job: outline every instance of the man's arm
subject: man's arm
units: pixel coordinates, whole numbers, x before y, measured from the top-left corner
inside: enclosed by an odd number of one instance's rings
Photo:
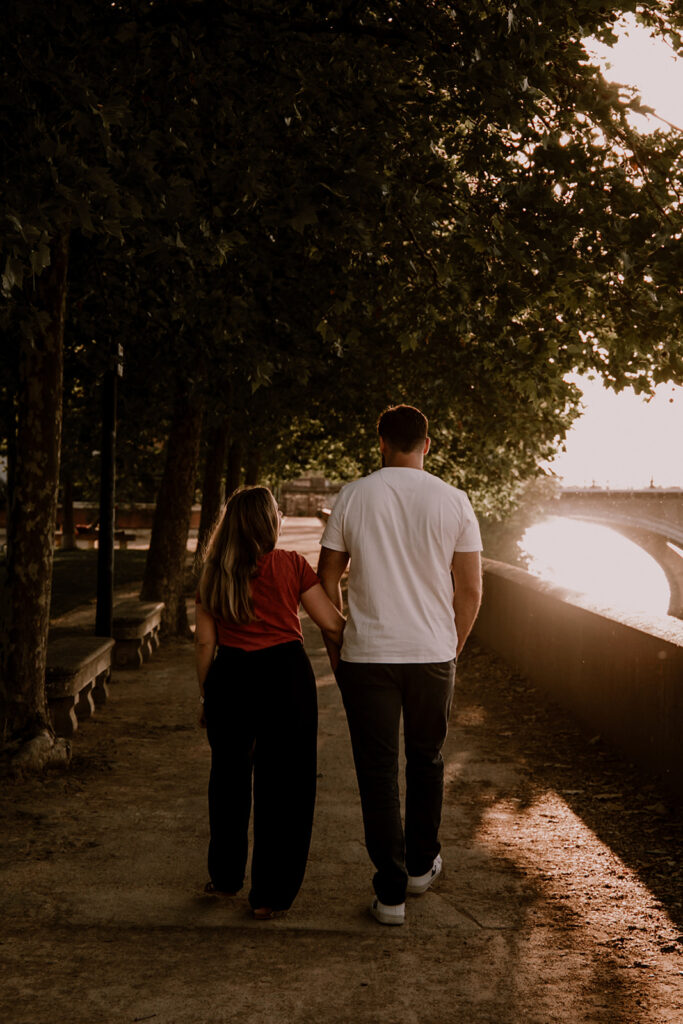
[[[455,552],[451,566],[454,583],[454,593],[453,604],[458,641],[457,654],[461,652],[470,633],[477,616],[480,607],[482,595],[482,580],[481,557],[480,552]]]
[[[350,556],[347,552],[341,552],[322,546],[317,571],[318,576],[325,592],[334,606],[341,612],[343,607],[341,587],[341,578],[348,564]],[[336,670],[339,659],[339,648],[330,641],[323,632],[323,637],[333,671]]]
[[[341,612],[343,606],[341,588],[341,578],[348,564],[350,556],[347,552],[341,552],[322,546],[317,569],[318,576],[327,595],[337,609]]]

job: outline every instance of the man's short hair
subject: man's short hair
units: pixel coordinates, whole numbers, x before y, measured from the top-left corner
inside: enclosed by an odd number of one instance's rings
[[[406,453],[414,450],[423,447],[428,435],[428,420],[421,411],[412,406],[403,404],[387,408],[379,418],[377,426],[379,436],[395,450]]]

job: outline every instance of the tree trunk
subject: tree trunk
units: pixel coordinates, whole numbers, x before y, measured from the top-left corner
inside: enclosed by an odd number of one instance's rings
[[[73,495],[73,477],[70,469],[63,469],[62,476],[63,485],[62,490],[62,542],[61,546],[63,551],[73,551],[76,547],[74,518]]]
[[[227,423],[223,422],[209,432],[202,487],[202,502],[197,544],[197,563],[200,559],[203,546],[206,541],[219,513],[223,499],[223,473],[226,461],[228,433]]]
[[[238,439],[232,442],[229,449],[226,470],[226,480],[225,489],[226,497],[229,497],[240,485],[242,462],[242,442]]]
[[[41,736],[42,763],[52,759],[56,746],[46,702],[45,680],[51,585],[58,492],[62,412],[63,345],[68,259],[68,235],[67,231],[52,242],[50,267],[36,279],[34,308],[41,319],[31,338],[22,334],[19,344],[19,383],[16,402],[15,464],[13,468],[13,487],[8,504],[7,586],[9,599],[7,647],[5,651],[1,707],[3,741],[31,741]]]
[[[115,366],[105,370],[102,382],[102,413],[100,456],[100,486],[97,571],[97,596],[95,636],[110,637],[113,631],[114,560],[116,451],[116,419],[118,372]]]
[[[258,483],[260,475],[261,453],[259,449],[250,449],[247,457],[245,469],[245,486],[254,486]]]
[[[185,605],[185,570],[187,558],[187,541],[196,482],[201,432],[202,408],[196,397],[179,388],[175,401],[170,432],[167,444],[165,464],[157,500],[148,555],[140,598],[149,601],[163,601],[165,605],[162,621],[163,631],[172,635],[191,636]]]

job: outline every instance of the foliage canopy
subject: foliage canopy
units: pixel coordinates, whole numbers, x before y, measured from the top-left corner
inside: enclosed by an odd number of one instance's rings
[[[82,258],[72,260],[69,342],[92,354],[121,339],[131,351],[123,399],[132,434],[157,445],[177,374],[191,378],[213,408],[232,413],[232,429],[263,448],[273,472],[316,455],[366,465],[377,411],[392,400],[422,403],[434,422],[437,438],[432,466],[496,501],[554,451],[576,412],[578,393],[563,379],[569,370],[595,371],[616,389],[683,379],[680,272],[681,134],[671,130],[638,136],[627,117],[640,103],[632,90],[607,83],[588,59],[582,39],[593,34],[609,41],[618,14],[632,10],[681,51],[681,14],[666,2],[611,6],[592,0],[328,3],[279,2],[76,2],[53,9],[30,0],[7,11],[4,30],[1,170],[5,203],[0,249],[6,330],[31,332],[44,313],[32,304],[32,282],[50,262],[53,240],[66,231]],[[285,452],[293,429],[299,441],[296,458]]]

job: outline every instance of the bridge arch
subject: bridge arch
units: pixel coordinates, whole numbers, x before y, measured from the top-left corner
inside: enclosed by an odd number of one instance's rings
[[[683,619],[683,489],[635,491],[613,491],[594,488],[584,489],[569,488],[562,491],[559,497],[547,511],[551,514],[565,518],[577,519],[610,527],[638,545],[657,562],[665,574],[670,592],[668,614]]]

